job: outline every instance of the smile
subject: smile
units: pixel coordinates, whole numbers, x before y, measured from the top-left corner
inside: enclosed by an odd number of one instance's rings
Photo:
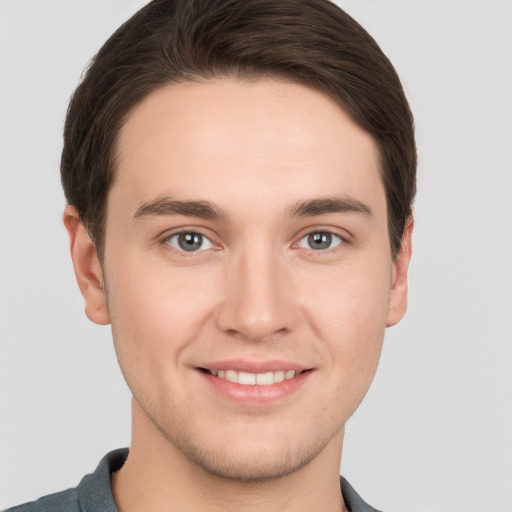
[[[252,373],[230,369],[222,369],[218,370],[208,369],[202,369],[207,373],[226,381],[243,385],[250,386],[258,385],[263,386],[269,386],[283,381],[292,379],[303,371],[287,370],[280,370],[261,373]]]
[[[212,390],[230,401],[246,407],[255,407],[266,406],[292,395],[304,388],[314,372],[314,368],[291,362],[277,361],[269,361],[225,360],[196,367],[197,373],[202,376]]]

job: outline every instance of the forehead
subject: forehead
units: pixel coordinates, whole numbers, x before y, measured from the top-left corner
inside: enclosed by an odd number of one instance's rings
[[[353,122],[335,102],[320,92],[301,85],[268,79],[250,82],[228,79],[220,79],[215,81],[172,84],[152,93],[131,112],[120,133],[117,152],[117,174],[111,195],[121,197],[126,205],[152,199],[157,195],[210,200],[225,206],[265,203],[270,200],[273,205],[313,195],[321,196],[343,194],[355,195],[367,201],[383,203],[383,189],[380,178],[378,149],[372,137]]]

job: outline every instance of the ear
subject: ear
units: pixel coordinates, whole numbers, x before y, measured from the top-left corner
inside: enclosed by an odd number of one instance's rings
[[[81,292],[85,301],[85,311],[88,318],[97,324],[106,325],[110,323],[110,317],[108,311],[106,297],[104,290],[103,276],[102,269],[97,254],[96,248],[79,218],[78,213],[73,206],[67,205],[64,211],[63,218],[64,224],[69,236],[71,256],[77,281]]]
[[[414,224],[414,219],[410,216],[407,220],[403,235],[399,253],[393,263],[392,280],[386,326],[390,327],[398,323],[403,317],[407,309],[408,281],[408,273],[409,265],[412,253],[412,236]]]

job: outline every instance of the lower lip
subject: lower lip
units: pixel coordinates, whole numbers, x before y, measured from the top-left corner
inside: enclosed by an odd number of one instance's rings
[[[249,405],[268,404],[282,399],[298,391],[305,383],[311,374],[311,370],[301,373],[292,378],[270,385],[243,385],[238,383],[234,383],[214,376],[199,370],[198,371],[216,391],[233,401]]]

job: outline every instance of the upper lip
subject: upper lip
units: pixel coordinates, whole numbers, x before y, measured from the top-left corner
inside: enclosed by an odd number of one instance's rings
[[[200,368],[214,370],[227,370],[227,369],[244,372],[257,374],[282,370],[294,370],[298,372],[311,369],[311,367],[295,362],[279,360],[273,360],[259,361],[239,359],[231,359],[206,363],[198,366]]]

